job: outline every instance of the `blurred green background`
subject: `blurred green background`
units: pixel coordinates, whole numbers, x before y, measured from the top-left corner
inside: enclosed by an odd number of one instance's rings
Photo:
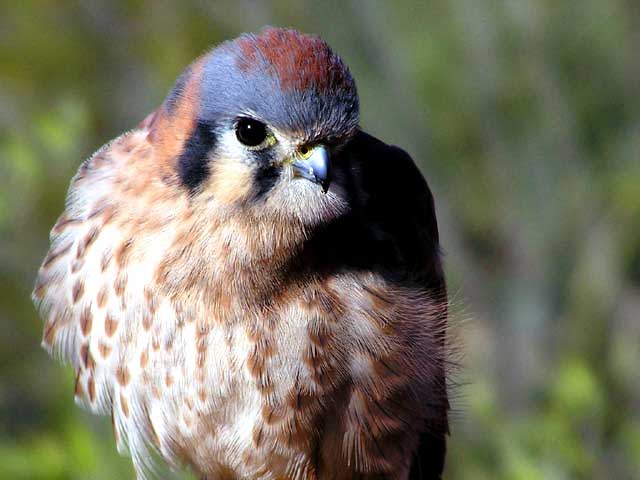
[[[640,3],[636,0],[553,0],[309,1],[77,1],[1,1],[0,7],[0,479],[95,479],[134,478],[129,460],[116,454],[108,419],[90,416],[73,405],[71,372],[50,361],[40,346],[41,326],[29,298],[36,270],[47,249],[47,233],[61,210],[68,182],[82,160],[107,141],[133,126],[160,103],[182,68],[211,45],[270,23],[320,34],[347,60],[360,88],[363,128],[410,151],[434,189],[455,314],[454,329],[464,358],[456,379],[451,440],[446,479],[640,479]]]

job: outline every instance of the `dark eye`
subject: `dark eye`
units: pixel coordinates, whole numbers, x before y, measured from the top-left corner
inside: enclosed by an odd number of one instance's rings
[[[256,120],[248,118],[240,118],[236,125],[236,135],[239,141],[244,145],[254,147],[259,145],[264,142],[267,137],[267,130],[265,124]]]

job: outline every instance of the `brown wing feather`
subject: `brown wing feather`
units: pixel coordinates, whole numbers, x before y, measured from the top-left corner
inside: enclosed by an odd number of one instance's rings
[[[434,352],[435,366],[432,391],[427,400],[429,413],[426,418],[419,445],[412,464],[410,479],[439,479],[442,473],[446,451],[446,436],[448,432],[448,412],[449,406],[446,388],[445,334],[447,313],[447,297],[445,280],[442,270],[438,231],[433,196],[424,178],[409,155],[399,148],[388,145],[361,131],[349,146],[356,168],[360,170],[360,186],[364,194],[363,214],[379,240],[373,244],[378,258],[380,252],[386,252],[387,257],[384,268],[401,279],[402,284],[413,284],[428,292],[430,298],[436,299],[440,306],[439,318],[433,323],[437,331],[431,333],[438,337],[436,343],[440,348],[440,352]],[[381,248],[380,243],[388,243],[388,248]]]

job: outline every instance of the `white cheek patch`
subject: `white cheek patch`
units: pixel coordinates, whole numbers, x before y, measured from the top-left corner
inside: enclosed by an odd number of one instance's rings
[[[224,157],[242,162],[247,160],[247,153],[246,148],[239,142],[233,129],[228,129],[219,134],[219,141],[216,149],[217,153],[216,157]]]

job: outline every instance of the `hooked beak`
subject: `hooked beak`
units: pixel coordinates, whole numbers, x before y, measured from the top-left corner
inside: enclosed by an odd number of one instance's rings
[[[325,193],[327,192],[331,181],[331,160],[326,147],[319,145],[313,148],[305,158],[299,157],[292,163],[295,175],[306,179],[320,185]]]

